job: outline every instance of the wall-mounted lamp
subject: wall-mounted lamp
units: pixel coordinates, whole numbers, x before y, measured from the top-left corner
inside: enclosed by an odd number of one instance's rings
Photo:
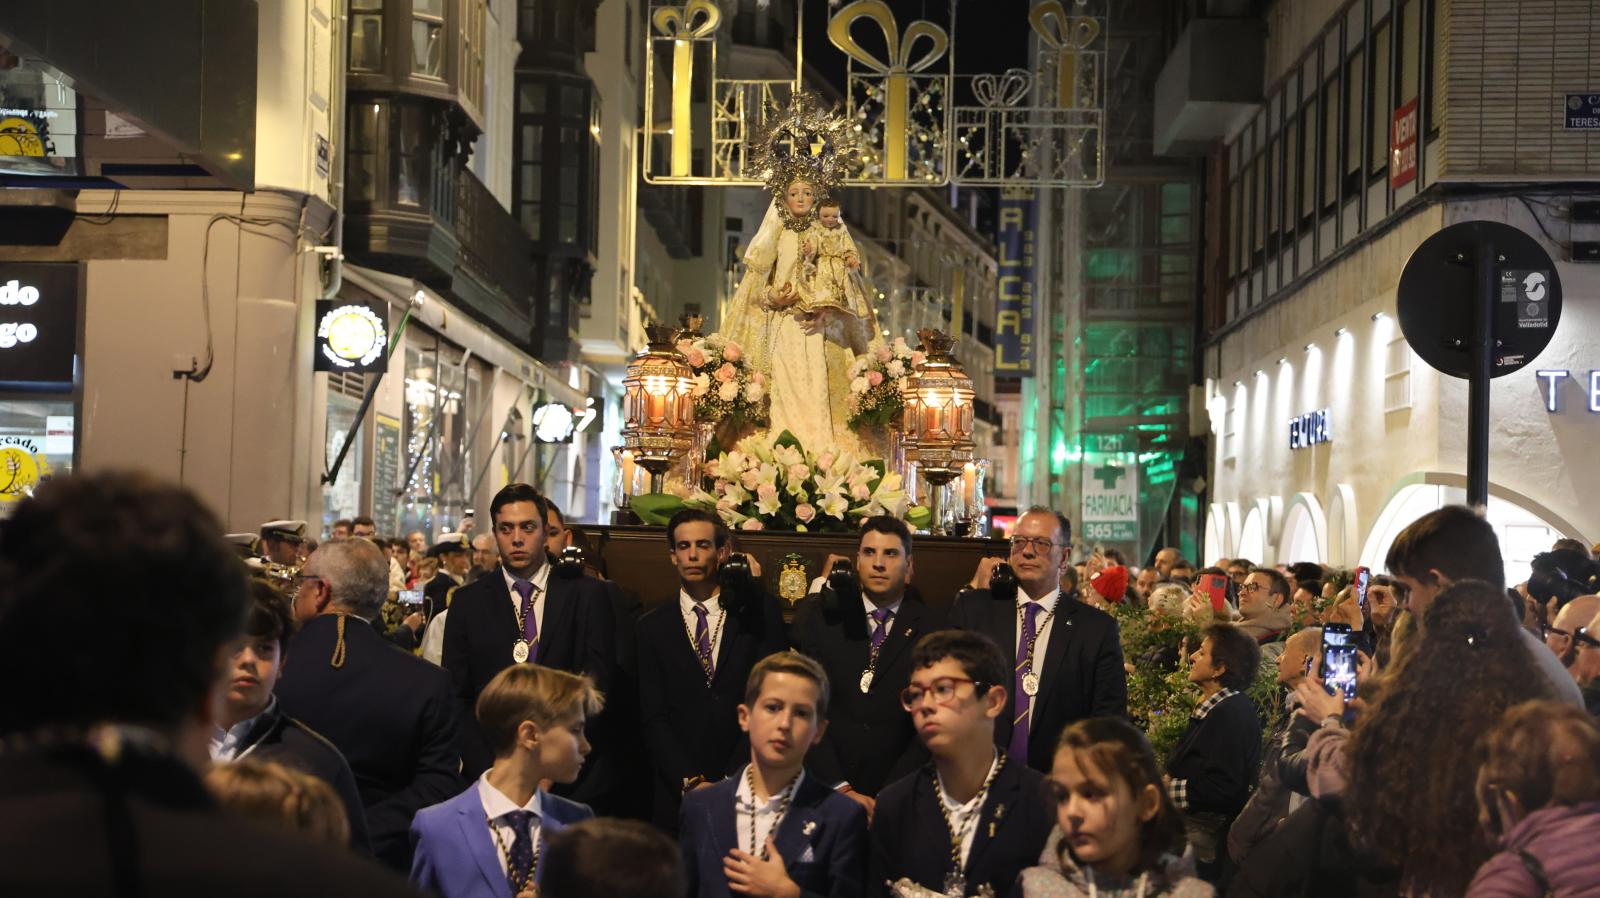
[[[1255,376],[1259,378],[1266,376],[1265,371],[1261,369],[1257,369],[1255,372]]]
[[[1345,327],[1340,327],[1333,333],[1336,338],[1345,336],[1350,333],[1349,329]]]
[[[1314,343],[1307,343],[1304,347],[1304,351],[1308,353],[1312,352],[1313,350],[1317,349],[1317,345]]]
[[[1374,322],[1382,320],[1388,316],[1384,311],[1379,311],[1372,314],[1371,319]]]
[[[1288,359],[1285,357],[1281,357],[1277,360],[1277,364],[1281,366],[1288,364]]]

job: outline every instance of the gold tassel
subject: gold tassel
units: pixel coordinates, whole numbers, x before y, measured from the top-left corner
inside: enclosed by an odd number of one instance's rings
[[[345,662],[346,655],[345,631],[347,615],[343,614],[337,614],[337,635],[336,644],[330,662],[330,666],[336,669],[342,668]]]

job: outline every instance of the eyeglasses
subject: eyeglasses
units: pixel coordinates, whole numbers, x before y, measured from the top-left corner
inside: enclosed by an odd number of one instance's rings
[[[1580,627],[1571,635],[1575,644],[1592,648],[1600,648],[1600,639],[1591,633],[1589,627]]]
[[[1237,585],[1238,593],[1248,595],[1264,588],[1260,584],[1247,581]]]
[[[1547,625],[1541,626],[1541,631],[1543,638],[1547,639],[1552,635],[1557,635],[1566,638],[1570,638],[1573,634],[1566,630]]]
[[[914,685],[909,686],[901,691],[900,696],[902,707],[908,711],[914,711],[922,705],[925,696],[931,694],[936,704],[948,706],[955,702],[957,686],[964,683],[972,684],[975,695],[985,692],[990,688],[990,684],[967,678],[943,677],[935,680],[926,688]]]
[[[1047,554],[1054,548],[1056,544],[1053,538],[1034,537],[1011,537],[1010,542],[1010,553],[1014,555],[1021,554],[1024,549],[1030,548],[1037,554]]]

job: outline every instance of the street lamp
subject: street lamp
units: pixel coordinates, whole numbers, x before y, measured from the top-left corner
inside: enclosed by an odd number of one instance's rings
[[[693,395],[694,371],[673,344],[674,331],[671,327],[653,326],[646,329],[648,344],[629,365],[622,383],[625,391],[624,408],[623,449],[632,454],[633,462],[651,474],[651,492],[662,492],[662,477],[674,462],[692,447],[695,430],[695,412]]]
[[[942,504],[944,489],[974,457],[974,391],[972,381],[951,354],[954,338],[938,330],[922,329],[918,333],[926,358],[907,379],[902,391],[904,405],[902,432],[908,461],[916,464],[921,475],[930,485],[931,533],[945,533]]]

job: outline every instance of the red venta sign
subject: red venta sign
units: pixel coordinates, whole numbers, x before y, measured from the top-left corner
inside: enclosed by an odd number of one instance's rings
[[[1414,99],[1394,111],[1391,132],[1390,184],[1392,188],[1398,188],[1415,180],[1418,168],[1417,149],[1418,101]]]

